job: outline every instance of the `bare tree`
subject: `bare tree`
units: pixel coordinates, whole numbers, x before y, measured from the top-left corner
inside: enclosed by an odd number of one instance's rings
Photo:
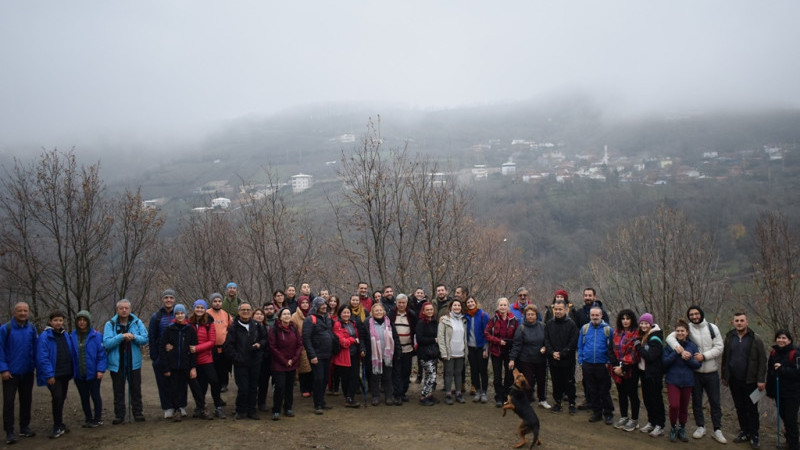
[[[791,228],[783,213],[766,212],[761,214],[755,226],[753,238],[756,251],[751,257],[753,269],[753,281],[756,292],[756,313],[768,329],[788,328],[792,332],[796,332],[800,315],[800,246],[797,239],[797,231]]]
[[[681,211],[660,205],[653,215],[636,218],[618,228],[616,234],[606,239],[601,255],[589,263],[596,284],[604,294],[605,304],[612,309],[629,307],[635,310],[651,312],[663,323],[669,323],[684,315],[686,308],[692,304],[702,304],[711,320],[718,313],[726,292],[726,285],[716,266],[717,262],[714,242],[710,235],[699,231]]]

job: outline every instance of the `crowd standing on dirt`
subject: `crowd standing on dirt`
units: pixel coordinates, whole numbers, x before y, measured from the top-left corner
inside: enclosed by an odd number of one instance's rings
[[[316,297],[307,283],[277,291],[261,308],[239,297],[237,284],[232,282],[220,293],[194,301],[190,308],[177,302],[175,290],[167,289],[161,295],[162,306],[150,317],[148,326],[132,312],[129,300],[117,301],[116,314],[105,323],[102,333],[94,329],[89,311],[78,311],[73,332],[66,332],[64,312],[53,311],[42,334],[28,321],[29,307],[25,302],[16,303],[10,320],[0,327],[0,374],[3,380],[3,419],[7,445],[36,434],[30,427],[34,380],[52,394],[53,439],[69,431],[62,414],[70,380],[74,380],[85,418],[82,427],[91,429],[104,425],[100,384],[108,370],[113,388],[113,425],[145,421],[141,390],[142,349],[147,343],[164,419],[180,422],[189,415],[187,390],[196,404],[191,417],[210,420],[227,418],[222,393],[227,392],[231,372],[237,389],[233,411],[234,419],[260,420],[259,412],[270,412],[272,420],[293,416],[295,380],[303,398],[312,398],[315,415],[333,408],[326,399],[343,393],[344,407],[401,406],[407,402],[415,356],[421,406],[440,404],[435,392],[440,365],[444,375],[444,403],[488,403],[488,367],[491,362],[494,406],[502,407],[512,386],[512,370],[519,369],[530,385],[528,400],[553,413],[590,411],[589,422],[601,422],[629,432],[637,429],[655,438],[668,434],[670,441],[689,441],[686,427],[690,402],[696,427],[691,436],[699,440],[708,434],[720,444],[728,443],[721,426],[720,385],[729,386],[740,426],[733,442],[760,447],[758,401],[763,393],[774,399],[785,428],[785,447],[798,450],[798,409],[800,405],[800,366],[790,330],[776,330],[771,351],[748,325],[746,313],[736,311],[732,318],[733,328],[723,335],[717,325],[707,321],[700,306],[692,305],[667,336],[649,312],[638,315],[628,308],[619,312],[613,325],[593,287],[583,290],[583,305],[573,305],[566,291],[558,289],[543,314],[529,299],[529,289],[519,288],[513,303],[503,296],[486,313],[464,285],[456,288],[452,298],[446,285],[439,284],[432,299],[419,287],[410,298],[387,285],[369,295],[368,283],[359,282],[355,293],[344,302],[324,288]],[[576,369],[583,375],[584,402],[577,405]],[[615,421],[611,391],[612,381],[618,391],[619,418]],[[704,394],[709,402],[712,426],[707,430],[703,407]],[[548,372],[552,380],[552,406],[545,395]],[[213,409],[206,409],[206,395],[210,387]],[[471,373],[471,391],[466,386],[466,367]],[[640,420],[642,402],[648,418]],[[271,389],[272,405],[266,404]]]

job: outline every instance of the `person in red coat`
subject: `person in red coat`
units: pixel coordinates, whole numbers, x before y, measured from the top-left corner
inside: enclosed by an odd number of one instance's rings
[[[292,321],[292,314],[289,308],[284,307],[278,313],[278,319],[270,331],[268,339],[271,358],[271,367],[274,383],[272,415],[272,420],[279,420],[281,410],[282,408],[286,417],[295,417],[292,410],[293,400],[293,385],[303,346],[302,340],[296,327]]]
[[[357,323],[352,318],[352,310],[348,304],[339,309],[338,320],[334,321],[333,332],[339,338],[340,350],[332,359],[332,363],[342,382],[342,388],[345,395],[345,407],[359,408],[360,404],[354,400],[359,384],[360,360],[365,354],[364,344],[360,341]]]
[[[207,301],[198,298],[193,305],[193,313],[188,321],[197,333],[198,345],[190,348],[190,352],[195,353],[197,357],[196,378],[191,380],[189,384],[196,406],[193,417],[212,420],[212,416],[205,411],[205,398],[207,390],[210,384],[212,398],[215,406],[214,415],[221,419],[225,418],[223,407],[224,403],[221,397],[221,388],[214,365],[213,352],[216,345],[216,329],[213,318],[207,312]]]
[[[509,300],[502,296],[497,303],[497,309],[494,316],[488,322],[484,334],[489,346],[493,371],[493,384],[495,392],[495,405],[499,408],[503,405],[513,380],[513,376],[508,367],[510,359],[509,357],[513,342],[514,335],[519,323],[509,308]]]

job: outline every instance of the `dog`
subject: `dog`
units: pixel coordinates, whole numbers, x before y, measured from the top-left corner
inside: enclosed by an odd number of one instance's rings
[[[501,416],[505,417],[507,410],[513,410],[522,420],[517,429],[517,431],[522,441],[512,447],[517,448],[521,448],[527,444],[526,438],[526,434],[533,433],[533,440],[529,448],[533,449],[534,445],[541,445],[541,440],[539,439],[540,423],[538,417],[535,412],[528,399],[526,393],[530,390],[530,386],[525,377],[520,371],[514,368],[513,373],[514,382],[507,400],[502,407],[503,412]]]

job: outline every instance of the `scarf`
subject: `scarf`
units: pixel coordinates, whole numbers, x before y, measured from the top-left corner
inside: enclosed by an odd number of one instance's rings
[[[378,375],[383,374],[383,364],[389,367],[392,366],[394,347],[391,324],[385,316],[382,323],[378,323],[374,318],[370,318],[369,323],[369,328],[371,351],[372,373]]]
[[[352,314],[355,316],[360,317],[361,321],[363,322],[366,318],[364,309],[360,303],[357,307],[351,306],[353,305],[350,306]]]
[[[475,314],[480,310],[476,307],[472,309],[467,309],[466,312],[469,316],[474,318]]]
[[[88,330],[85,332],[81,332],[79,329],[77,333],[79,342],[78,347],[78,353],[79,373],[81,380],[85,380],[86,376],[86,346],[88,334]]]

